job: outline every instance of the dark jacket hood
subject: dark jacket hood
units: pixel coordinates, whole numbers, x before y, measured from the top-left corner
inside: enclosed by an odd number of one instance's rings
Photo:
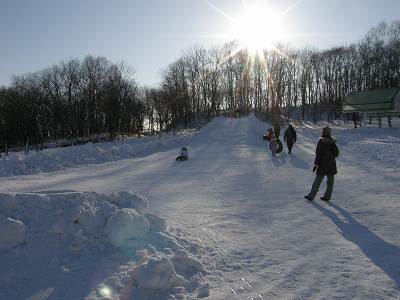
[[[330,137],[326,136],[322,136],[318,139],[321,141],[328,144],[332,144],[336,143],[336,139],[334,137],[328,136]]]

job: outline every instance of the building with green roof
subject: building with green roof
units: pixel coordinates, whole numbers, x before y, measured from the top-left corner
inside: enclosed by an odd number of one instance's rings
[[[345,99],[342,109],[344,113],[365,113],[369,115],[387,116],[400,113],[400,88],[389,88],[387,89],[380,89],[368,91],[356,92],[350,93]]]
[[[381,127],[381,117],[387,117],[390,128],[392,126],[391,121],[392,116],[400,115],[400,88],[389,88],[387,89],[378,89],[374,90],[350,93],[345,99],[342,107],[342,111],[345,115],[347,119],[351,113],[355,128],[357,128],[357,122],[361,127],[361,120],[359,114],[365,117],[369,116],[371,124],[373,117],[377,117],[379,122],[379,127]]]

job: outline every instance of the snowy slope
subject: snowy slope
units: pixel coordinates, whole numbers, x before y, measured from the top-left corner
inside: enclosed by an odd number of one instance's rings
[[[204,279],[210,283],[210,299],[327,299],[338,298],[361,299],[400,299],[400,239],[397,232],[400,225],[398,197],[400,129],[365,128],[356,130],[334,125],[333,134],[337,137],[340,154],[332,202],[327,204],[317,200],[313,203],[304,202],[303,196],[309,191],[313,178],[312,167],[316,143],[323,123],[317,126],[306,124],[298,128],[298,141],[290,157],[284,152],[272,158],[261,138],[268,126],[251,116],[243,119],[217,118],[196,133],[175,142],[176,148],[153,149],[147,156],[29,176],[19,176],[0,179],[0,192],[24,192],[61,189],[106,193],[133,190],[149,198],[150,211],[165,218],[172,227],[176,237],[197,245],[191,252],[201,261],[208,273]],[[175,162],[180,145],[188,145],[190,158],[187,162]]]
[[[175,136],[171,134],[164,134],[161,136],[149,136],[138,139],[130,139],[123,141],[102,143],[94,144],[90,143],[83,145],[63,148],[45,149],[39,152],[31,151],[26,155],[22,152],[17,152],[4,155],[0,158],[0,176],[26,175],[59,170],[90,164],[96,164],[131,158],[138,157],[159,151],[174,149],[180,146],[180,143],[184,141],[193,134],[188,131]]]

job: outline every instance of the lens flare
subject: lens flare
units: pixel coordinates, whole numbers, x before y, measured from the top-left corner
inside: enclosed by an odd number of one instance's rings
[[[100,295],[101,296],[106,299],[112,299],[113,291],[111,288],[106,285],[100,285],[98,289],[98,291]]]
[[[234,21],[231,36],[235,39],[252,53],[261,53],[265,50],[272,49],[277,43],[285,41],[285,32],[284,23],[281,15],[267,10],[264,6],[256,7],[247,8],[243,15]]]

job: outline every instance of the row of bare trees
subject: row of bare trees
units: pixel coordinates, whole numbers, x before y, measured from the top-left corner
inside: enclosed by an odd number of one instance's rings
[[[329,121],[340,115],[342,101],[349,92],[379,88],[400,87],[400,21],[391,24],[383,23],[374,28],[358,43],[326,50],[308,49],[294,49],[281,45],[260,55],[249,54],[239,43],[232,42],[219,47],[210,48],[194,47],[185,52],[165,70],[159,92],[164,94],[164,98],[174,113],[171,121],[189,123],[196,119],[197,114],[216,115],[225,110],[231,111],[235,109],[262,111],[270,115],[276,115],[284,111],[289,115],[297,112],[299,118],[317,120],[324,114]]]
[[[13,77],[10,88],[0,88],[0,141],[7,153],[7,145],[40,144],[47,140],[65,138],[72,139],[78,137],[91,136],[102,133],[107,133],[112,138],[119,132],[133,133],[141,131],[143,126],[145,110],[140,97],[140,92],[133,78],[131,70],[124,64],[115,65],[103,57],[86,56],[83,60],[73,59],[31,74]]]
[[[124,64],[115,64],[102,57],[87,56],[83,60],[73,59],[34,73],[15,77],[9,87],[0,89],[0,145],[12,145],[39,144],[46,140],[90,136],[107,133],[111,139],[120,134],[140,134],[143,130],[162,131],[176,128],[193,126],[222,112],[236,110],[261,112],[271,117],[284,113],[304,119],[318,120],[323,114],[329,121],[339,116],[343,99],[349,92],[356,91],[400,86],[400,20],[390,24],[382,23],[373,29],[358,43],[326,50],[308,49],[295,49],[280,45],[259,55],[250,54],[236,42],[230,42],[218,47],[207,48],[195,46],[185,51],[163,71],[160,86],[151,88],[139,88],[134,79],[132,70]]]

